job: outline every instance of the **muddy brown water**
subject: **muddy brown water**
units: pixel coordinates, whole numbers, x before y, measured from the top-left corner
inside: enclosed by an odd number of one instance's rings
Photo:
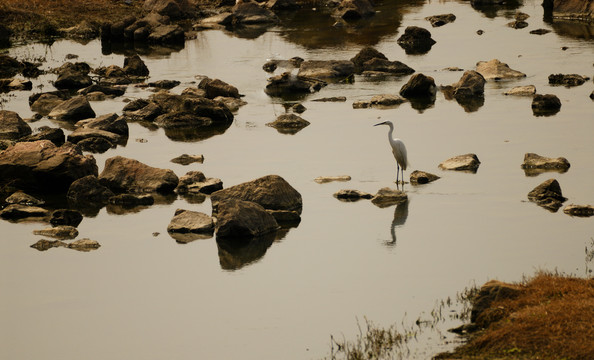
[[[437,301],[454,295],[466,287],[493,279],[516,282],[540,269],[584,275],[588,266],[583,251],[594,236],[594,220],[550,212],[527,201],[526,193],[548,178],[557,178],[569,203],[594,204],[594,102],[588,97],[594,88],[591,82],[572,88],[547,85],[549,73],[593,75],[594,49],[591,26],[545,22],[539,1],[527,1],[516,8],[477,11],[466,2],[410,2],[398,7],[380,6],[377,28],[331,29],[312,12],[295,17],[297,25],[239,37],[222,31],[205,31],[171,54],[142,54],[154,80],[173,79],[183,82],[173,92],[196,85],[196,74],[222,79],[238,87],[248,104],[239,110],[232,125],[222,134],[198,141],[173,141],[162,131],[131,124],[128,145],[95,156],[101,170],[106,158],[120,154],[156,167],[171,168],[179,176],[197,169],[229,186],[270,174],[280,174],[303,195],[302,222],[253,256],[227,258],[213,238],[178,244],[165,230],[177,207],[210,213],[210,200],[195,204],[178,197],[126,215],[103,209],[94,217],[86,217],[78,228],[81,235],[101,242],[101,248],[86,254],[58,247],[42,253],[28,247],[40,238],[31,233],[45,224],[0,222],[0,330],[0,357],[7,359],[207,359],[318,359],[329,355],[331,334],[353,340],[364,318],[384,327],[428,318]],[[526,79],[487,83],[483,105],[470,112],[438,93],[434,105],[417,111],[408,102],[393,109],[352,109],[352,102],[379,94],[396,93],[409,77],[376,82],[357,76],[353,84],[333,84],[301,100],[308,110],[301,115],[312,124],[294,135],[284,135],[265,125],[284,111],[281,100],[268,97],[263,91],[269,74],[260,69],[267,59],[300,56],[306,59],[351,59],[365,44],[374,46],[392,60],[399,60],[445,85],[455,83],[463,73],[441,70],[449,66],[473,70],[477,61],[498,59],[527,74]],[[382,119],[396,122],[396,134],[406,143],[412,168],[440,174],[441,180],[422,186],[405,185],[409,198],[407,206],[379,208],[366,201],[342,203],[331,196],[340,189],[351,188],[373,193],[384,186],[395,187],[395,164],[386,139],[387,128],[371,126]],[[58,41],[51,46],[36,44],[10,49],[9,53],[20,58],[45,57],[44,67],[58,66],[70,52],[93,67],[124,63],[122,54],[103,54],[98,40],[84,45],[69,41]],[[530,98],[503,96],[510,87],[533,84],[541,94],[556,94],[562,101],[561,111],[552,117],[533,116]],[[407,358],[425,358],[452,345],[440,345],[455,338],[444,331],[458,322],[447,320],[409,345]],[[526,176],[520,165],[526,152],[565,157],[572,163],[568,172]],[[437,42],[426,55],[407,55],[395,41],[410,24],[428,28]],[[437,164],[451,156],[473,152],[482,162],[477,174],[440,171]],[[27,99],[31,92],[16,92],[4,96],[3,108],[30,117]],[[91,104],[97,114],[120,112],[124,104],[121,98]],[[205,163],[182,166],[169,161],[182,153],[205,155]],[[433,29],[424,17],[452,12],[456,22]],[[530,15],[528,28],[517,30],[507,27],[517,9]],[[352,181],[317,184],[315,177],[350,174]],[[34,91],[51,91],[51,74],[34,81]],[[312,102],[313,98],[347,96],[344,103]],[[147,89],[129,88],[126,98],[148,97]],[[540,36],[528,32],[542,27],[552,33]],[[56,125],[45,118],[31,126]]]

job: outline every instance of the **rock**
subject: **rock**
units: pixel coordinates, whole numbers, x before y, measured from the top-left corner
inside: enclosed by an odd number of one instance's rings
[[[14,77],[18,73],[19,73],[22,65],[19,61],[14,58],[7,55],[1,54],[0,57],[0,78],[10,78]]]
[[[281,228],[294,227],[298,225],[301,220],[300,214],[295,211],[281,210],[266,210],[266,212],[273,216]]]
[[[185,166],[196,162],[201,163],[203,163],[204,159],[204,155],[193,155],[183,154],[169,161],[171,161],[171,162],[183,165]]]
[[[125,118],[114,113],[112,113],[93,118],[79,121],[75,125],[83,128],[100,130],[113,133],[121,136],[127,138],[129,134],[129,128]]]
[[[399,61],[391,61],[383,59],[378,58],[374,58],[367,61],[362,65],[363,75],[371,72],[377,75],[381,74],[390,75],[404,75],[411,74],[416,71],[405,64]]]
[[[52,109],[52,111],[47,115],[50,117],[58,120],[69,121],[76,121],[89,118],[94,118],[96,115],[86,97],[82,96],[76,96],[72,98],[61,103]]]
[[[451,14],[444,14],[425,17],[425,20],[429,21],[433,27],[439,27],[455,21],[456,17],[455,15],[450,13]]]
[[[590,22],[594,21],[594,6],[591,1],[585,0],[560,1],[546,0],[542,3],[545,10],[545,16],[552,13],[552,17],[556,19],[571,20]]]
[[[317,102],[344,102],[348,99],[344,96],[339,96],[337,97],[327,97],[315,99],[314,99],[310,101]]]
[[[45,204],[45,201],[36,198],[21,191],[17,191],[11,195],[7,198],[6,198],[5,202],[9,204],[17,204],[31,206],[39,206]]]
[[[583,217],[589,217],[594,216],[594,207],[590,205],[579,205],[569,204],[563,209],[564,213],[565,213],[572,216]]]
[[[401,97],[397,95],[387,94],[379,95],[374,96],[368,101],[363,100],[354,102],[352,106],[355,109],[375,107],[378,108],[393,108],[407,101]]]
[[[457,98],[459,97],[478,96],[482,96],[484,93],[484,88],[486,81],[484,77],[478,72],[473,70],[468,70],[470,71],[465,71],[461,78],[458,82],[451,85],[453,92],[453,96]]]
[[[591,78],[583,76],[576,74],[551,74],[548,78],[549,84],[554,85],[562,85],[567,87],[578,86],[583,84]]]
[[[32,82],[27,80],[19,79],[0,79],[0,92],[19,91],[32,90]]]
[[[92,81],[86,69],[81,69],[73,66],[71,67],[67,67],[62,69],[59,73],[54,85],[58,89],[65,89],[74,90],[84,88],[92,85]]]
[[[32,232],[36,235],[47,236],[58,239],[67,240],[73,239],[77,237],[79,233],[76,227],[65,225],[61,225],[59,226],[46,228],[41,230],[35,230]]]
[[[150,98],[154,102],[163,110],[164,114],[159,116],[155,119],[155,123],[165,128],[175,128],[201,126],[226,125],[230,124],[234,117],[227,107],[218,102],[205,98],[201,98],[185,95],[178,95],[165,92],[159,92]]]
[[[78,251],[87,252],[98,249],[101,246],[97,241],[88,239],[89,238],[84,238],[75,241],[67,245],[68,249],[73,249]]]
[[[439,164],[439,168],[443,170],[449,170],[464,171],[475,172],[479,169],[480,162],[478,158],[475,154],[466,154],[453,157]]]
[[[524,73],[511,69],[507,64],[503,63],[496,59],[488,61],[480,61],[477,63],[476,70],[478,72],[487,80],[498,80],[515,79],[525,77],[527,76]]]
[[[56,94],[48,93],[40,94],[30,106],[31,110],[40,114],[46,116],[56,107],[60,104],[64,102],[65,99],[60,96]]]
[[[99,136],[90,136],[76,142],[76,143],[82,151],[101,154],[108,150],[116,147],[116,143],[111,142],[108,138]],[[71,138],[69,141],[74,142]],[[95,131],[100,131],[99,129]]]
[[[65,247],[68,245],[67,244],[59,240],[49,240],[43,239],[38,241],[34,244],[29,247],[39,250],[37,251],[45,251],[51,249],[49,248],[58,247]]]
[[[559,183],[554,179],[550,179],[538,185],[538,186],[528,193],[528,199],[549,210],[555,212],[561,207],[563,202],[567,200],[566,198],[562,196],[562,192]]]
[[[191,193],[195,193],[210,194],[216,191],[223,189],[223,184],[221,180],[217,178],[206,178],[202,172],[198,171],[191,171],[181,177],[177,189],[176,187],[176,192],[183,194]]]
[[[31,189],[37,192],[50,191],[65,192],[73,181],[88,175],[97,175],[98,170],[95,160],[92,156],[84,156],[76,145],[67,143],[59,147],[47,140],[18,143],[6,150],[0,152],[0,189],[8,185],[12,188],[26,190]]]
[[[270,96],[276,96],[295,95],[312,93],[318,91],[323,87],[327,85],[326,82],[320,80],[307,77],[294,75],[286,71],[285,73],[269,78],[264,92]]]
[[[265,3],[265,7],[274,11],[282,11],[295,10],[301,8],[301,5],[294,0],[269,0]]]
[[[298,76],[326,80],[343,80],[352,77],[355,72],[355,66],[351,61],[335,60],[309,60],[302,63],[299,69]]]
[[[141,58],[137,55],[133,55],[125,58],[124,61],[124,66],[123,70],[127,75],[142,76],[149,76],[149,70],[144,63]]]
[[[286,111],[291,110],[295,113],[301,114],[302,113],[306,111],[307,109],[304,105],[300,103],[298,103],[291,105]]]
[[[7,140],[16,140],[20,138],[31,134],[32,131],[29,125],[23,121],[21,117],[15,112],[6,110],[0,110],[0,139]]]
[[[371,200],[373,204],[381,208],[382,208],[398,204],[407,201],[408,198],[405,192],[386,187],[381,189],[376,193]]]
[[[168,193],[173,191],[176,187],[178,183],[178,178],[171,170],[155,168],[142,163],[136,160],[117,156],[106,160],[104,169],[99,176],[100,183],[117,193],[122,192],[140,193],[147,192],[155,192]]]
[[[504,283],[496,280],[491,280],[483,285],[473,301],[470,320],[483,328],[492,322],[499,320],[502,316],[495,316],[497,313],[497,309],[492,308],[491,304],[496,301],[515,298],[521,294],[522,290],[521,286]]]
[[[41,218],[43,219],[47,218],[50,214],[48,210],[36,206],[32,206],[17,204],[11,204],[6,207],[0,211],[0,218],[16,221],[26,219],[30,219],[32,218],[37,219]]]
[[[11,42],[10,38],[12,34],[12,32],[9,28],[2,24],[0,24],[0,48],[8,48],[11,46]]]
[[[59,209],[52,212],[50,223],[54,226],[64,225],[69,226],[77,227],[82,221],[83,217],[81,213],[75,210],[67,209]]]
[[[203,213],[181,209],[177,209],[174,216],[167,227],[167,231],[170,233],[191,233],[204,234],[211,238],[215,227],[213,218]]]
[[[218,203],[226,199],[236,199],[254,202],[262,206],[268,210],[284,210],[295,211],[300,215],[302,210],[302,198],[300,193],[281,177],[277,175],[269,175],[257,179],[214,192],[211,196],[211,201],[213,208],[213,215],[217,210]]]
[[[181,84],[181,82],[176,80],[158,80],[160,81],[150,82],[149,81],[148,86],[151,87],[162,89],[171,89]]]
[[[254,1],[246,0],[238,1],[231,9],[233,16],[233,24],[240,24],[248,25],[252,24],[266,24],[278,22],[278,17],[270,10],[260,6],[259,4]]]
[[[521,168],[527,171],[535,169],[549,169],[560,170],[564,172],[568,170],[570,166],[570,164],[567,159],[563,157],[553,158],[544,157],[534,153],[526,153]]]
[[[170,45],[173,44],[183,44],[185,41],[185,35],[183,29],[178,25],[160,25],[154,29],[148,36],[147,40],[149,43],[156,44]]]
[[[286,134],[294,134],[306,127],[310,124],[308,121],[295,114],[282,114],[273,122],[266,123],[266,125],[274,128],[281,133]]]
[[[37,133],[29,135],[19,139],[20,142],[32,142],[42,140],[49,140],[57,146],[62,146],[65,142],[65,136],[63,130],[59,128],[40,127]]]
[[[399,38],[398,37],[397,43],[404,49],[407,54],[422,54],[428,52],[431,48],[436,42],[436,41],[431,38],[431,33],[427,30],[423,28],[415,26],[408,26],[405,30],[404,34]]]
[[[351,180],[351,177],[347,175],[342,175],[340,176],[320,176],[314,179],[315,182],[319,184],[331,182],[338,181],[342,182]]]
[[[362,199],[369,199],[373,198],[373,195],[368,193],[363,192],[358,190],[350,189],[345,189],[335,192],[333,196],[340,200],[349,201],[354,201]]]
[[[191,13],[191,6],[189,0],[147,0],[144,2],[143,9],[148,13],[154,12],[164,16],[166,16],[172,19],[178,19],[188,17]]]
[[[193,25],[193,30],[210,29],[225,29],[226,26],[232,25],[234,18],[233,14],[230,12],[224,12],[199,20],[199,22]]]
[[[163,114],[164,110],[156,103],[151,101],[147,103],[144,107],[136,110],[127,110],[124,107],[124,113],[127,118],[131,120],[138,121],[146,121],[151,122],[155,120],[159,116]]]
[[[221,80],[217,79],[204,78],[199,84],[198,88],[206,90],[206,98],[213,99],[219,96],[236,98],[240,98],[239,92],[237,88]]]
[[[154,204],[155,201],[153,196],[149,194],[119,194],[109,198],[109,204],[125,207],[149,206]]]
[[[412,75],[408,82],[401,87],[400,91],[400,95],[406,98],[433,97],[436,92],[436,86],[433,78],[425,75],[421,73],[416,74]]]
[[[93,93],[99,92],[111,97],[111,96],[116,97],[124,95],[126,88],[125,86],[114,85],[98,84],[93,84],[89,86],[78,90],[78,95],[87,95]]]
[[[300,57],[296,56],[286,60],[280,59],[276,59],[268,60],[262,67],[264,71],[269,72],[274,72],[277,68],[292,69],[290,70],[299,68],[304,59]]]
[[[422,184],[426,184],[430,182],[432,182],[439,179],[440,177],[436,175],[427,172],[416,170],[410,174],[410,183],[414,185]]]
[[[528,33],[538,35],[543,35],[551,32],[551,30],[545,29],[540,28],[541,29],[539,29],[532,30]]]
[[[514,87],[508,91],[504,92],[504,95],[525,96],[532,96],[536,94],[536,87],[533,85],[528,85],[526,86],[520,86]]]
[[[90,40],[95,38],[100,35],[100,27],[85,20],[83,20],[78,24],[69,28],[61,29],[60,28],[60,32],[65,36],[70,38],[86,40]]]
[[[356,56],[350,59],[356,67],[359,73],[364,70],[364,64],[369,61],[373,59],[388,60],[388,59],[385,55],[374,48],[369,46],[366,46],[359,51]]]
[[[96,175],[89,175],[73,181],[67,192],[67,198],[69,205],[75,208],[80,208],[95,207],[99,208],[105,205],[109,202],[109,199],[115,195],[110,189],[102,185]]]
[[[561,102],[559,98],[555,95],[551,94],[538,94],[534,96],[531,106],[533,111],[533,114],[537,116],[542,115],[553,115],[560,111],[561,106]]]
[[[261,236],[274,232],[280,227],[274,217],[270,214],[260,205],[254,202],[241,200],[234,198],[230,198],[218,202],[216,216],[216,230],[217,238],[252,238]]]
[[[336,10],[336,17],[340,18],[347,21],[356,20],[366,17],[374,16],[375,10],[373,6],[373,3],[368,0],[342,0]]]
[[[123,138],[119,135],[108,131],[90,128],[80,127],[67,136],[67,141],[76,144],[86,139],[93,138],[101,138],[108,141],[111,144],[116,144],[121,142]]]
[[[520,20],[515,20],[515,21],[508,23],[507,26],[512,28],[515,29],[522,29],[528,27],[529,25],[526,21]]]

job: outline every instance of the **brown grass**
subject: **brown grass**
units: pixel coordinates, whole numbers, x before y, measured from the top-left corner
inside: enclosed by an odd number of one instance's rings
[[[444,358],[517,359],[594,359],[594,279],[583,279],[548,273],[539,273],[535,277],[520,284],[523,290],[517,298],[493,302],[491,308],[504,313],[503,318],[491,324],[486,329],[471,337],[469,342]]]

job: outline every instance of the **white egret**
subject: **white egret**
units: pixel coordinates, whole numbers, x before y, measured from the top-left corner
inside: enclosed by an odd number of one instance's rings
[[[397,163],[397,178],[396,183],[399,184],[399,174],[402,170],[402,184],[404,184],[404,170],[406,170],[408,164],[407,155],[407,151],[403,141],[398,138],[393,137],[394,124],[390,121],[386,121],[373,125],[376,126],[381,125],[385,125],[389,126],[388,137],[392,152]]]

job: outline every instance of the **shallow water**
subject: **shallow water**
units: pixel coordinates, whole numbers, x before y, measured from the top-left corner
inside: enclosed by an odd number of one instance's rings
[[[554,73],[593,75],[594,47],[591,26],[544,23],[541,3],[528,0],[517,9],[530,15],[528,29],[516,30],[507,27],[516,9],[479,12],[465,2],[411,2],[398,8],[380,7],[376,28],[334,30],[310,13],[304,15],[296,26],[273,28],[257,37],[240,37],[221,31],[202,31],[179,52],[141,55],[151,72],[151,80],[174,79],[183,82],[173,92],[195,85],[197,74],[221,79],[238,87],[248,104],[240,109],[226,132],[201,141],[173,141],[162,131],[131,124],[128,144],[95,156],[101,172],[105,159],[120,154],[156,167],[171,168],[178,176],[197,169],[229,186],[270,174],[281,175],[302,194],[304,206],[301,223],[272,244],[261,257],[236,265],[236,270],[225,270],[214,238],[179,245],[165,230],[177,207],[210,213],[210,200],[193,205],[180,198],[122,216],[103,208],[97,216],[85,218],[79,227],[80,236],[100,241],[101,249],[86,254],[57,248],[42,253],[28,247],[39,239],[31,232],[46,225],[0,222],[0,320],[0,357],[8,359],[163,359],[274,359],[318,359],[330,354],[330,334],[351,339],[358,333],[357,325],[364,317],[381,326],[413,322],[420,316],[427,319],[437,300],[453,297],[465,287],[492,279],[516,282],[540,269],[585,275],[584,248],[594,236],[594,220],[550,212],[527,201],[526,193],[548,178],[557,178],[569,203],[594,204],[594,162],[592,82],[573,88],[549,86],[547,76]],[[352,109],[352,102],[385,93],[396,94],[409,77],[379,82],[356,76],[354,84],[332,84],[302,101],[308,110],[301,115],[312,124],[295,135],[284,135],[265,125],[284,112],[281,100],[268,97],[263,90],[269,75],[260,68],[269,58],[350,59],[365,45],[373,45],[391,60],[399,60],[445,85],[455,83],[463,73],[441,70],[453,66],[473,70],[476,62],[496,58],[528,76],[521,80],[486,84],[484,105],[471,112],[439,93],[433,106],[417,111],[408,102],[393,109]],[[411,167],[440,175],[442,179],[424,186],[406,185],[408,206],[379,208],[367,201],[344,204],[331,195],[340,189],[351,188],[374,193],[383,186],[395,187],[395,164],[386,139],[387,128],[371,126],[380,120],[395,120],[397,134],[407,145]],[[124,63],[122,54],[103,54],[98,40],[84,45],[60,40],[51,46],[38,44],[10,49],[11,55],[21,58],[45,56],[47,68],[61,64],[70,52],[93,67]],[[533,84],[539,93],[557,94],[563,107],[554,117],[533,116],[529,98],[503,96],[510,87]],[[407,55],[395,41],[410,24],[428,28],[437,42],[426,55]],[[526,176],[520,166],[526,152],[569,159],[569,172]],[[424,358],[453,345],[437,346],[455,321],[445,321],[440,332],[429,332],[411,345],[409,358]],[[476,152],[482,164],[476,174],[439,171],[436,165],[452,156]],[[16,92],[4,97],[3,109],[16,111],[24,118],[31,116],[26,99],[33,92]],[[120,112],[124,104],[121,99],[91,103],[97,114]],[[458,17],[454,23],[432,29],[425,16],[452,12]],[[205,155],[205,163],[182,166],[169,161],[182,153]],[[351,175],[351,182],[318,184],[312,180],[320,175]],[[49,74],[34,81],[34,92],[52,90]],[[310,100],[333,96],[347,96],[345,103],[323,103]],[[125,98],[148,97],[147,89],[129,88]],[[554,30],[542,36],[528,34],[539,27]],[[45,118],[31,126],[55,125]]]

